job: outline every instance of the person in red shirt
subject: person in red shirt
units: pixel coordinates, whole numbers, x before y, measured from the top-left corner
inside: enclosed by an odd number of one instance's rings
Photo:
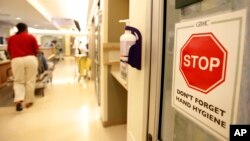
[[[15,94],[14,101],[16,104],[16,111],[22,111],[23,109],[23,102],[26,104],[24,104],[27,108],[33,105],[33,102],[35,97],[34,93],[35,89],[36,77],[38,69],[38,62],[36,57],[37,51],[38,53],[39,47],[36,38],[32,35],[28,33],[28,26],[24,23],[18,23],[16,26],[18,30],[16,34],[8,38],[8,44],[7,48],[9,55],[11,59],[11,65],[12,71],[14,78],[14,92]]]

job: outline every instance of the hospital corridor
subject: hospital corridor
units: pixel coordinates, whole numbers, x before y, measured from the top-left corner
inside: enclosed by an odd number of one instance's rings
[[[250,135],[250,20],[250,0],[0,0],[0,141],[249,141]]]
[[[12,99],[8,101],[10,104],[6,103],[7,106],[2,105],[0,108],[0,140],[3,141],[126,141],[126,124],[104,128],[100,120],[100,115],[94,92],[94,81],[82,79],[78,82],[74,75],[75,73],[75,62],[74,57],[66,57],[63,61],[58,62],[53,73],[53,80],[52,84],[48,85],[45,90],[45,96],[36,95],[36,99],[33,106],[30,108],[25,108],[20,112],[15,112],[15,106]]]

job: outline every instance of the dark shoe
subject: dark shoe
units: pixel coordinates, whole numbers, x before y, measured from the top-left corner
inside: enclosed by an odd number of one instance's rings
[[[28,103],[24,106],[27,108],[31,107],[33,104],[32,102]]]
[[[16,106],[16,111],[22,111],[23,109],[22,104],[21,103],[17,103]]]

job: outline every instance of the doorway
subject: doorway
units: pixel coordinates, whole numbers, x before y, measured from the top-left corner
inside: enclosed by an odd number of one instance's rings
[[[214,13],[214,11],[221,11],[230,9],[230,5],[229,2],[221,2],[214,0],[209,1],[211,2],[200,2],[193,5],[187,8],[179,9],[175,8],[175,1],[170,0],[164,1],[162,0],[152,1],[153,8],[152,19],[152,34],[151,65],[151,75],[150,92],[149,109],[148,140],[159,141],[218,141],[218,139],[203,128],[193,122],[181,113],[177,112],[171,105],[172,95],[173,71],[174,50],[175,34],[175,24],[181,21],[190,19],[196,17],[210,15],[207,13]],[[211,9],[202,9],[201,5],[207,5]],[[200,10],[199,15],[194,12],[195,10]]]

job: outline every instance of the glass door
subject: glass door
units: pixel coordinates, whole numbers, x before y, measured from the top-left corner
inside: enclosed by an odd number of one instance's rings
[[[175,6],[175,1],[171,1],[167,0],[166,2],[165,0],[164,6],[163,29],[164,33],[163,34],[163,41],[162,45],[163,49],[162,62],[162,76],[164,76],[161,83],[160,105],[161,109],[159,113],[159,129],[158,136],[157,134],[159,140],[160,139],[163,141],[173,141],[175,137],[175,117],[176,113],[174,109],[173,109],[171,105],[172,91],[172,76],[174,51],[174,35],[175,23],[179,22],[180,20],[180,10],[176,10],[174,6]]]
[[[148,140],[159,141],[218,141],[218,139],[196,124],[189,119],[184,115],[178,112],[173,108],[171,104],[172,96],[173,59],[174,55],[175,29],[175,24],[182,21],[185,17],[186,19],[190,18],[190,9],[175,9],[175,1],[171,0],[163,1],[165,0],[157,0],[153,1],[152,20],[152,36],[151,59],[151,77],[150,89],[149,112],[148,135]],[[158,63],[158,67],[154,65]]]

